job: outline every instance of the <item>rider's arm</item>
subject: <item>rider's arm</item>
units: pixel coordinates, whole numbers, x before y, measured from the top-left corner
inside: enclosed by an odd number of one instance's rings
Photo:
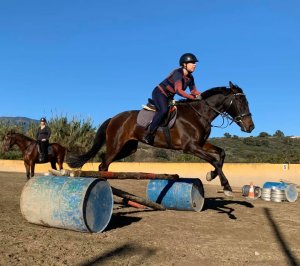
[[[191,77],[192,79],[191,83],[189,87],[189,88],[191,92],[192,95],[196,96],[200,94],[201,94],[197,89],[195,84],[193,76]]]
[[[183,74],[181,69],[176,70],[178,71],[174,71],[173,75],[174,85],[174,89],[175,93],[185,98],[190,99],[194,99],[195,97],[196,96],[186,93],[183,89],[183,83],[182,85]]]
[[[49,141],[51,134],[51,130],[49,126],[48,129],[48,138],[47,138]]]
[[[40,131],[40,128],[38,128],[38,130],[36,134],[36,140],[38,140]]]
[[[179,80],[175,82],[175,92],[179,95],[185,98],[190,99],[194,99],[195,97],[196,96],[187,93],[183,90],[182,81]]]

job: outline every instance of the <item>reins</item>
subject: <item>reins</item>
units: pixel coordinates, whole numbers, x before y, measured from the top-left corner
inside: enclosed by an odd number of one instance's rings
[[[205,104],[212,110],[222,117],[222,124],[217,126],[218,125],[212,125],[208,118],[206,117],[197,110],[191,103],[192,102],[186,102],[186,103],[190,108],[194,110],[197,115],[203,118],[207,121],[207,123],[211,125],[211,127],[222,128],[222,129],[226,128],[234,122],[238,123],[239,121],[243,126],[245,128],[242,118],[246,116],[251,116],[251,113],[247,113],[240,114],[234,117],[231,117],[227,112],[233,103],[234,100],[236,96],[245,96],[245,94],[243,93],[234,93],[236,94],[232,94],[232,97],[230,102],[228,106],[225,111],[222,112],[220,111],[216,108],[212,106],[205,100],[194,100],[197,101],[204,101]],[[226,126],[223,126],[225,122],[225,118],[227,119],[227,123]],[[236,107],[238,110],[237,106]],[[230,120],[231,122],[228,121]]]
[[[217,113],[222,117],[222,124],[218,126],[214,125],[213,126],[207,117],[206,117],[202,114],[189,102],[187,102],[188,106],[195,111],[196,114],[201,117],[205,119],[207,123],[211,125],[211,127],[222,128],[222,129],[226,128],[233,123],[233,119],[226,113],[225,112],[221,112],[212,106],[210,106],[206,100],[203,100],[208,107]],[[223,126],[225,121],[225,118],[227,118],[227,125],[225,126]],[[231,124],[230,122],[229,124],[228,120],[232,120]],[[201,101],[200,99],[199,101]]]

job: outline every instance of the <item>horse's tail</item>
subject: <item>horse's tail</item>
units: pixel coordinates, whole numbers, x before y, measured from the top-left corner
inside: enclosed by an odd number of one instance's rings
[[[75,155],[70,154],[67,159],[67,164],[72,168],[80,168],[89,160],[94,157],[106,141],[106,129],[111,119],[112,118],[109,118],[100,126],[96,134],[93,144],[92,148],[86,153],[82,155]]]

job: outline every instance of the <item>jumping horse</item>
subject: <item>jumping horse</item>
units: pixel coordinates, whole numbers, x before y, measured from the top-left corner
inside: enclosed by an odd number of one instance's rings
[[[207,173],[206,178],[209,182],[218,176],[226,196],[233,196],[231,187],[222,170],[225,157],[225,153],[223,149],[213,145],[207,141],[211,132],[212,122],[216,117],[220,115],[236,123],[240,127],[242,131],[250,133],[254,129],[254,125],[246,96],[241,88],[229,81],[229,87],[219,87],[210,89],[202,93],[202,100],[183,100],[177,103],[177,117],[174,126],[170,129],[171,143],[172,150],[181,150],[185,153],[194,155],[210,163],[215,169]],[[95,156],[102,146],[106,143],[106,152],[102,158],[102,162],[99,166],[99,170],[103,171],[107,171],[110,164],[114,161],[119,160],[130,155],[136,151],[138,146],[138,141],[141,141],[146,129],[136,124],[139,110],[132,110],[123,112],[105,121],[98,130],[91,149],[86,153],[82,155],[71,154],[67,160],[68,165],[73,168],[80,168],[90,159]],[[153,145],[154,147],[165,148],[170,148],[166,141],[166,138],[163,132],[157,131]]]
[[[40,164],[39,160],[39,156],[38,145],[37,141],[29,137],[22,134],[13,132],[10,132],[5,135],[3,145],[3,150],[8,151],[16,144],[22,152],[23,156],[24,164],[26,169],[26,173],[27,179],[34,176],[35,166],[36,163]],[[56,163],[58,164],[60,170],[63,169],[63,164],[66,152],[66,148],[57,143],[52,143],[50,151],[51,151],[46,159],[43,163],[51,162],[51,168],[57,170]]]

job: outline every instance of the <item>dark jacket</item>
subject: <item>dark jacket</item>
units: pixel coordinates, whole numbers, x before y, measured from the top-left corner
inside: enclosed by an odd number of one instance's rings
[[[184,76],[184,73],[182,68],[178,68],[171,72],[168,77],[164,80],[157,86],[164,95],[172,99],[174,95],[177,94],[185,98],[192,99],[194,99],[196,95],[200,94],[200,93],[196,88],[194,80],[194,78],[191,73],[189,76]],[[189,87],[191,94],[186,93],[185,90]]]
[[[38,129],[38,131],[36,137],[37,140],[41,140],[44,139],[49,140],[49,139],[51,135],[51,129],[47,126],[45,126],[42,130],[40,126]]]

